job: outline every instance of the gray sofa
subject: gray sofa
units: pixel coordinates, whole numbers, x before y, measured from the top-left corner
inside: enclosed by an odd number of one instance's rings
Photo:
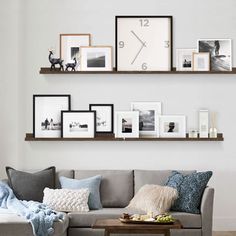
[[[136,192],[145,184],[156,184],[163,185],[171,173],[171,170],[65,170],[57,172],[56,183],[58,188],[61,188],[57,177],[62,176],[70,178],[81,179],[93,176],[99,174],[103,176],[101,184],[100,192],[103,209],[90,211],[86,213],[75,212],[66,214],[64,221],[54,223],[55,232],[54,236],[103,236],[103,230],[95,230],[91,229],[91,225],[95,222],[96,219],[117,218],[123,213],[128,211],[125,208]],[[171,230],[171,236],[212,236],[212,219],[213,207],[214,189],[207,187],[203,194],[200,208],[201,214],[192,214],[181,212],[171,212],[172,215],[180,220],[183,225],[183,229],[179,230]],[[32,232],[31,225],[25,220],[9,212],[2,210],[0,213],[0,236],[8,236],[12,235],[23,236],[31,236]],[[180,171],[187,174],[193,171]],[[129,212],[133,214],[138,212]]]

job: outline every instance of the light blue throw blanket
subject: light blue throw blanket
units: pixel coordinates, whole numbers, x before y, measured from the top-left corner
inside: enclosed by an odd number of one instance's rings
[[[8,209],[12,212],[25,218],[31,223],[33,230],[34,235],[37,236],[46,236],[51,235],[54,233],[53,224],[54,221],[59,221],[59,219],[63,219],[63,215],[64,214],[55,212],[44,204],[38,202],[30,201],[21,201],[16,198],[11,188],[5,183],[1,181],[0,182],[0,207]]]

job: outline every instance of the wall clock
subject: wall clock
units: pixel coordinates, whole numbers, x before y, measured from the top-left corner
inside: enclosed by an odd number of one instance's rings
[[[172,67],[172,16],[116,16],[116,67],[118,71],[170,71]]]

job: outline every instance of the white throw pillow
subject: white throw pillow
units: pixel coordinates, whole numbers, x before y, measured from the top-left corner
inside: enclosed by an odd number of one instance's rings
[[[165,213],[169,211],[172,205],[177,198],[178,194],[177,190],[171,187],[166,186],[152,185],[143,185],[145,186],[141,187],[137,193],[130,202],[130,203],[127,208],[129,208],[133,210],[140,210],[146,212],[144,213],[148,213],[152,212],[155,215],[161,214]]]
[[[53,189],[45,188],[44,191],[43,203],[47,205],[53,209],[57,211],[72,212],[72,211],[87,212],[89,211],[88,203],[89,191],[88,189],[70,190],[72,189]]]

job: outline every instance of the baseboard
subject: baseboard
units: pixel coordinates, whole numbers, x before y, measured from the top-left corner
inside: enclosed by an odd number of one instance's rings
[[[213,230],[216,231],[236,231],[236,218],[214,218],[213,223]]]

